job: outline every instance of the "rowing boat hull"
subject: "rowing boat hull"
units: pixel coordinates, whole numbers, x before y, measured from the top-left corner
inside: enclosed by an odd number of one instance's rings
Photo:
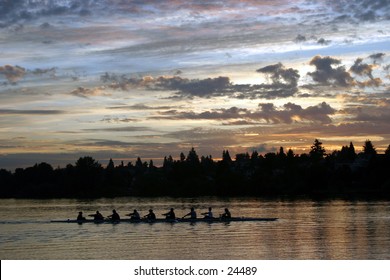
[[[242,222],[269,222],[278,220],[278,218],[256,218],[234,217],[236,218],[224,219],[217,219],[219,218],[211,219],[162,219],[150,220],[144,219],[140,220],[122,219],[120,221],[106,220],[97,221],[95,220],[80,220],[82,221],[67,219],[69,220],[52,220],[51,223],[76,223],[80,224],[89,223],[94,223],[98,224],[107,223],[196,223],[200,222],[207,223],[219,223]]]

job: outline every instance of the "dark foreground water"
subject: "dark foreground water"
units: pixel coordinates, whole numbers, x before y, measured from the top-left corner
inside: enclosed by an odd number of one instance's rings
[[[273,260],[286,259],[390,259],[390,203],[382,201],[343,201],[339,200],[322,202],[306,201],[272,201],[248,198],[223,199],[211,198],[191,199],[155,198],[118,198],[116,199],[82,200],[69,199],[49,200],[0,200],[0,259],[142,259],[269,259]],[[98,210],[107,216],[114,207],[123,216],[136,208],[144,215],[151,206],[159,217],[173,206],[178,217],[186,214],[191,206],[195,207],[198,213],[206,211],[212,205],[215,214],[219,214],[228,206],[233,216],[256,217],[279,217],[278,221],[266,222],[199,223],[115,224],[85,224],[51,223],[50,220],[76,218],[78,210],[88,214]]]

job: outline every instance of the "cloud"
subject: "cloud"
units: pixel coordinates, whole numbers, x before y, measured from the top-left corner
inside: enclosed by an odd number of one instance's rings
[[[161,117],[151,117],[158,119],[188,119],[195,120],[200,119],[217,120],[221,120],[241,118],[246,116],[250,112],[246,109],[232,107],[228,109],[214,109],[209,111],[205,111],[201,113],[196,113],[192,111],[183,112],[176,110],[171,110],[163,112],[160,112]]]
[[[0,109],[0,115],[54,115],[65,114],[68,112],[61,110],[25,110],[7,109]]]
[[[105,93],[103,92],[101,88],[93,88],[91,89],[83,87],[79,87],[68,94],[83,98],[88,98],[94,96],[111,96],[111,94]]]
[[[112,109],[117,110],[117,109],[121,110],[125,109],[132,110],[168,110],[172,108],[171,106],[150,106],[140,103],[132,105],[128,105],[112,106],[106,108],[108,109]]]
[[[101,121],[101,122],[112,123],[123,123],[138,122],[139,120],[132,118],[123,118],[115,117],[105,116]]]
[[[385,53],[376,53],[371,55],[370,54],[369,58],[372,59],[374,64],[376,64],[379,62],[377,61],[382,61],[385,55]]]
[[[227,77],[223,77],[200,79],[187,79],[175,76],[170,78],[163,77],[159,77],[154,85],[158,89],[177,91],[180,96],[189,97],[203,97],[207,98],[213,96],[222,96],[231,85],[230,79]]]
[[[362,58],[358,58],[358,60],[357,58],[352,66],[351,65],[350,71],[358,75],[363,76],[367,76],[371,79],[374,79],[372,75],[373,67],[373,65],[369,65],[365,63],[361,63],[363,62],[363,59]]]
[[[329,45],[331,42],[331,40],[325,40],[324,38],[320,38],[317,42],[318,44],[323,45]]]
[[[204,97],[206,98],[223,94],[228,89],[231,84],[228,77],[223,77],[200,79],[190,79],[177,76],[168,77],[164,76],[160,76],[156,78],[148,76],[140,78],[128,78],[124,75],[119,76],[115,74],[106,73],[100,77],[102,82],[106,83],[110,82],[109,88],[126,90],[129,88],[145,88],[151,90],[174,91],[176,95],[179,95],[183,97]]]
[[[316,56],[310,61],[310,65],[316,66],[316,71],[306,73],[311,76],[314,81],[320,84],[325,85],[334,85],[338,86],[347,87],[353,85],[354,81],[350,74],[346,70],[344,66],[336,66],[341,64],[341,60],[337,59],[328,56],[326,57]]]
[[[300,76],[297,70],[290,68],[286,68],[280,63],[261,68],[256,71],[265,75],[272,81],[269,83],[249,85],[251,84],[235,84],[231,82],[229,77],[221,76],[215,78],[195,79],[184,78],[179,76],[161,76],[157,77],[145,76],[141,78],[128,77],[125,75],[121,75],[106,73],[100,77],[100,80],[110,88],[115,89],[127,90],[131,88],[141,88],[149,90],[168,91],[172,92],[174,98],[192,98],[197,97],[204,98],[219,97],[224,96],[241,99],[250,99],[263,98],[270,99],[293,96],[298,90],[297,86]]]
[[[0,2],[0,27],[6,27],[18,22],[36,19],[43,17],[47,17],[65,15],[71,15],[86,16],[91,14],[90,8],[101,6],[95,4],[109,4],[109,2],[105,0],[86,1],[70,0],[38,0],[34,1],[24,0],[4,0]]]
[[[310,106],[306,108],[303,108],[299,105],[290,102],[283,105],[282,109],[277,109],[273,104],[269,103],[263,103],[259,104],[260,110],[252,114],[252,116],[274,123],[287,123],[287,124],[295,122],[317,122],[323,124],[327,124],[333,122],[329,116],[335,114],[337,111],[325,102],[323,102],[315,106]]]
[[[271,79],[272,80],[274,84],[278,85],[279,84],[286,84],[292,87],[296,87],[300,76],[297,72],[299,71],[292,68],[287,69],[280,63],[272,65],[271,65],[261,68],[257,70],[256,71],[260,73],[269,74]]]
[[[371,65],[364,63],[362,58],[358,58],[351,67],[350,70],[351,72],[360,76],[368,76],[370,80],[362,81],[363,82],[357,81],[356,80],[357,85],[362,86],[360,87],[373,86],[378,86],[382,84],[382,80],[379,78],[374,78],[372,74],[373,68],[374,70],[375,65]]]
[[[57,69],[58,71],[57,67],[53,67],[51,68],[37,68],[33,70],[28,70],[28,72],[34,75],[38,75],[39,76],[44,75],[48,75],[54,78],[56,75]]]
[[[324,124],[332,123],[330,116],[336,113],[335,109],[325,102],[324,102],[314,106],[310,106],[306,108],[303,108],[299,105],[292,103],[285,104],[280,108],[275,107],[275,105],[271,103],[260,103],[257,110],[251,110],[243,108],[233,107],[226,109],[222,108],[205,111],[198,113],[191,111],[185,111],[171,110],[163,112],[160,112],[160,116],[150,117],[154,119],[164,119],[181,120],[185,119],[196,120],[230,120],[229,124],[243,124],[243,125],[266,122],[269,123],[277,124],[281,123],[290,124],[294,122],[314,122]]]
[[[4,75],[9,82],[11,83],[15,83],[24,77],[26,73],[26,69],[22,67],[15,65],[17,66],[7,65],[3,65],[5,66],[0,66],[0,74]]]
[[[351,19],[355,21],[366,21],[385,20],[389,20],[390,9],[389,0],[359,0],[351,2],[352,1],[346,1],[332,1],[327,3],[333,10],[337,14],[339,14],[339,18],[347,19]]]
[[[83,129],[83,131],[96,131],[113,132],[134,132],[147,131],[151,131],[152,129],[148,127],[140,126],[126,126],[124,127],[107,127],[88,129]]]

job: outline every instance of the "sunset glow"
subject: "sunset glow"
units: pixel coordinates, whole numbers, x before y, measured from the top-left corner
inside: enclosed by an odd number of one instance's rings
[[[388,1],[379,0],[335,1],[317,0],[211,1],[181,0],[158,1],[72,0],[0,1],[0,168],[12,169],[43,162],[61,166],[75,162],[79,156],[91,155],[104,165],[111,159],[133,161],[138,157],[155,160],[158,165],[165,156],[171,155],[175,158],[195,146],[198,154],[220,158],[223,150],[228,149],[232,154],[256,151],[260,153],[275,152],[281,146],[299,153],[307,151],[316,138],[321,140],[328,153],[352,141],[358,153],[366,140],[371,140],[379,153],[383,152],[390,143],[390,6]]]

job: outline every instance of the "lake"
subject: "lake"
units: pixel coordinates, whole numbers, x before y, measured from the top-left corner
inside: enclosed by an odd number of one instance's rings
[[[251,198],[236,198],[224,199],[212,197],[194,198],[165,198],[123,198],[88,200],[64,199],[42,200],[24,200],[4,199],[0,200],[0,256],[1,260],[14,259],[61,259],[107,259],[138,260],[159,259],[165,260],[178,259],[188,260],[193,259],[281,260],[332,259],[358,260],[363,259],[390,259],[390,203],[385,201],[349,201],[337,200],[321,201],[299,200],[267,200]],[[116,209],[122,217],[136,209],[143,215],[147,214],[149,208],[153,208],[158,218],[173,206],[178,217],[185,215],[193,205],[199,215],[211,205],[215,216],[220,215],[225,207],[229,208],[233,216],[242,217],[278,217],[278,221],[270,222],[192,223],[180,223],[132,224],[128,223],[110,224],[93,224],[51,223],[50,220],[67,219],[75,219],[79,210],[85,214],[93,214],[97,209],[105,216],[110,214],[112,209]]]

